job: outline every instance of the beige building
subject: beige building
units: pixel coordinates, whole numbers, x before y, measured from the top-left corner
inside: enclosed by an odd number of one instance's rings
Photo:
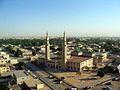
[[[7,59],[3,59],[5,58],[0,57],[0,65],[7,64],[9,60]]]
[[[107,53],[105,52],[93,52],[95,53],[94,60],[94,65],[101,64],[106,61],[108,60],[107,55]]]
[[[80,56],[84,53],[81,51],[72,51],[71,54],[73,56]]]
[[[17,84],[22,84],[23,82],[24,81],[29,79],[29,77],[25,72],[21,71],[15,71],[14,73],[13,71],[13,76],[16,83]]]
[[[5,53],[7,52],[0,51],[0,65],[3,64],[4,64],[8,63],[9,59],[9,55],[7,54]]]
[[[78,57],[74,56],[70,58],[70,60],[69,58],[67,63],[66,66],[67,70],[75,71],[79,71],[84,70],[84,67],[91,67],[89,68],[93,67],[93,58],[83,57]]]
[[[48,33],[46,35],[46,51],[45,58],[42,58],[38,60],[38,64],[40,64],[42,66],[53,69],[63,70],[72,71],[76,71],[81,72],[82,69],[83,71],[83,67],[93,67],[93,58],[85,57],[73,56],[68,58],[67,56],[68,56],[67,50],[68,52],[67,47],[66,34],[64,33],[62,48],[62,57],[54,58],[50,58],[50,47]]]
[[[18,62],[18,60],[10,57],[9,54],[5,53],[7,52],[0,51],[0,65],[11,64],[17,64]]]
[[[95,53],[87,51],[88,52],[83,52],[83,54],[82,55],[86,57],[94,57],[95,55]]]
[[[10,71],[10,67],[5,65],[0,65],[0,74],[6,72]]]
[[[60,51],[56,53],[56,54],[58,58],[62,58],[63,57],[62,52],[63,51]],[[67,49],[67,59],[71,57],[71,51],[70,53]]]
[[[18,62],[18,60],[13,58],[6,59],[2,57],[0,57],[0,65],[11,64],[17,64]]]
[[[41,82],[39,81],[41,80],[35,79],[34,78],[30,76],[30,79],[23,81],[23,84],[24,90],[51,90],[46,87],[43,86],[45,85]]]

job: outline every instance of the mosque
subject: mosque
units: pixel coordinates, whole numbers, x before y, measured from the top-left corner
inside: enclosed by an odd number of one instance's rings
[[[45,58],[42,58],[38,60],[38,64],[42,66],[53,70],[54,69],[58,70],[73,71],[80,72],[82,71],[84,67],[89,67],[89,68],[93,67],[93,58],[89,57],[76,56],[72,56],[68,57],[67,55],[68,47],[67,49],[67,44],[66,33],[64,32],[63,36],[62,51],[62,57],[60,58],[51,58],[50,48],[49,37],[47,32],[46,34],[46,38],[45,53]]]

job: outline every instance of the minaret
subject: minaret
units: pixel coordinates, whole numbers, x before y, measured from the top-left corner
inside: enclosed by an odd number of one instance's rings
[[[48,31],[46,34],[46,39],[45,52],[45,58],[48,60],[50,60],[50,47],[49,40]]]
[[[64,31],[63,41],[62,54],[64,63],[68,62],[67,61],[67,46],[66,37],[66,33]]]

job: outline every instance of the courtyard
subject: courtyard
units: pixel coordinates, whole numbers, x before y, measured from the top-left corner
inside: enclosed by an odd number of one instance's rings
[[[75,72],[61,72],[59,73],[51,73],[54,75],[60,78],[63,77],[65,78],[64,81],[70,84],[79,88],[82,88],[95,85],[108,79],[112,78],[112,76],[110,75],[106,75],[102,78],[98,77],[97,75],[96,77],[96,73],[87,72],[85,73],[79,74]]]

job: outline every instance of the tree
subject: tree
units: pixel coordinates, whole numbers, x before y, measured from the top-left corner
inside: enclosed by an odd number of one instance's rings
[[[102,71],[98,71],[97,76],[102,77],[104,77],[104,72]]]
[[[107,73],[107,72],[104,68],[100,68],[99,71],[101,71],[105,73]]]
[[[62,77],[61,76],[61,80],[64,80],[66,78]]]
[[[110,73],[114,71],[114,68],[110,66],[106,65],[103,69],[108,73]]]
[[[15,51],[15,56],[18,57],[23,55],[21,54],[23,54],[21,50],[17,49],[16,53]]]
[[[11,53],[15,54],[16,51],[14,50],[12,50]]]
[[[36,50],[34,48],[32,51],[32,55],[35,56],[36,54]]]
[[[0,83],[0,90],[9,90],[9,87],[8,89],[7,85]]]
[[[18,69],[22,70],[22,66],[24,65],[24,62],[20,62],[17,64],[18,68]]]

